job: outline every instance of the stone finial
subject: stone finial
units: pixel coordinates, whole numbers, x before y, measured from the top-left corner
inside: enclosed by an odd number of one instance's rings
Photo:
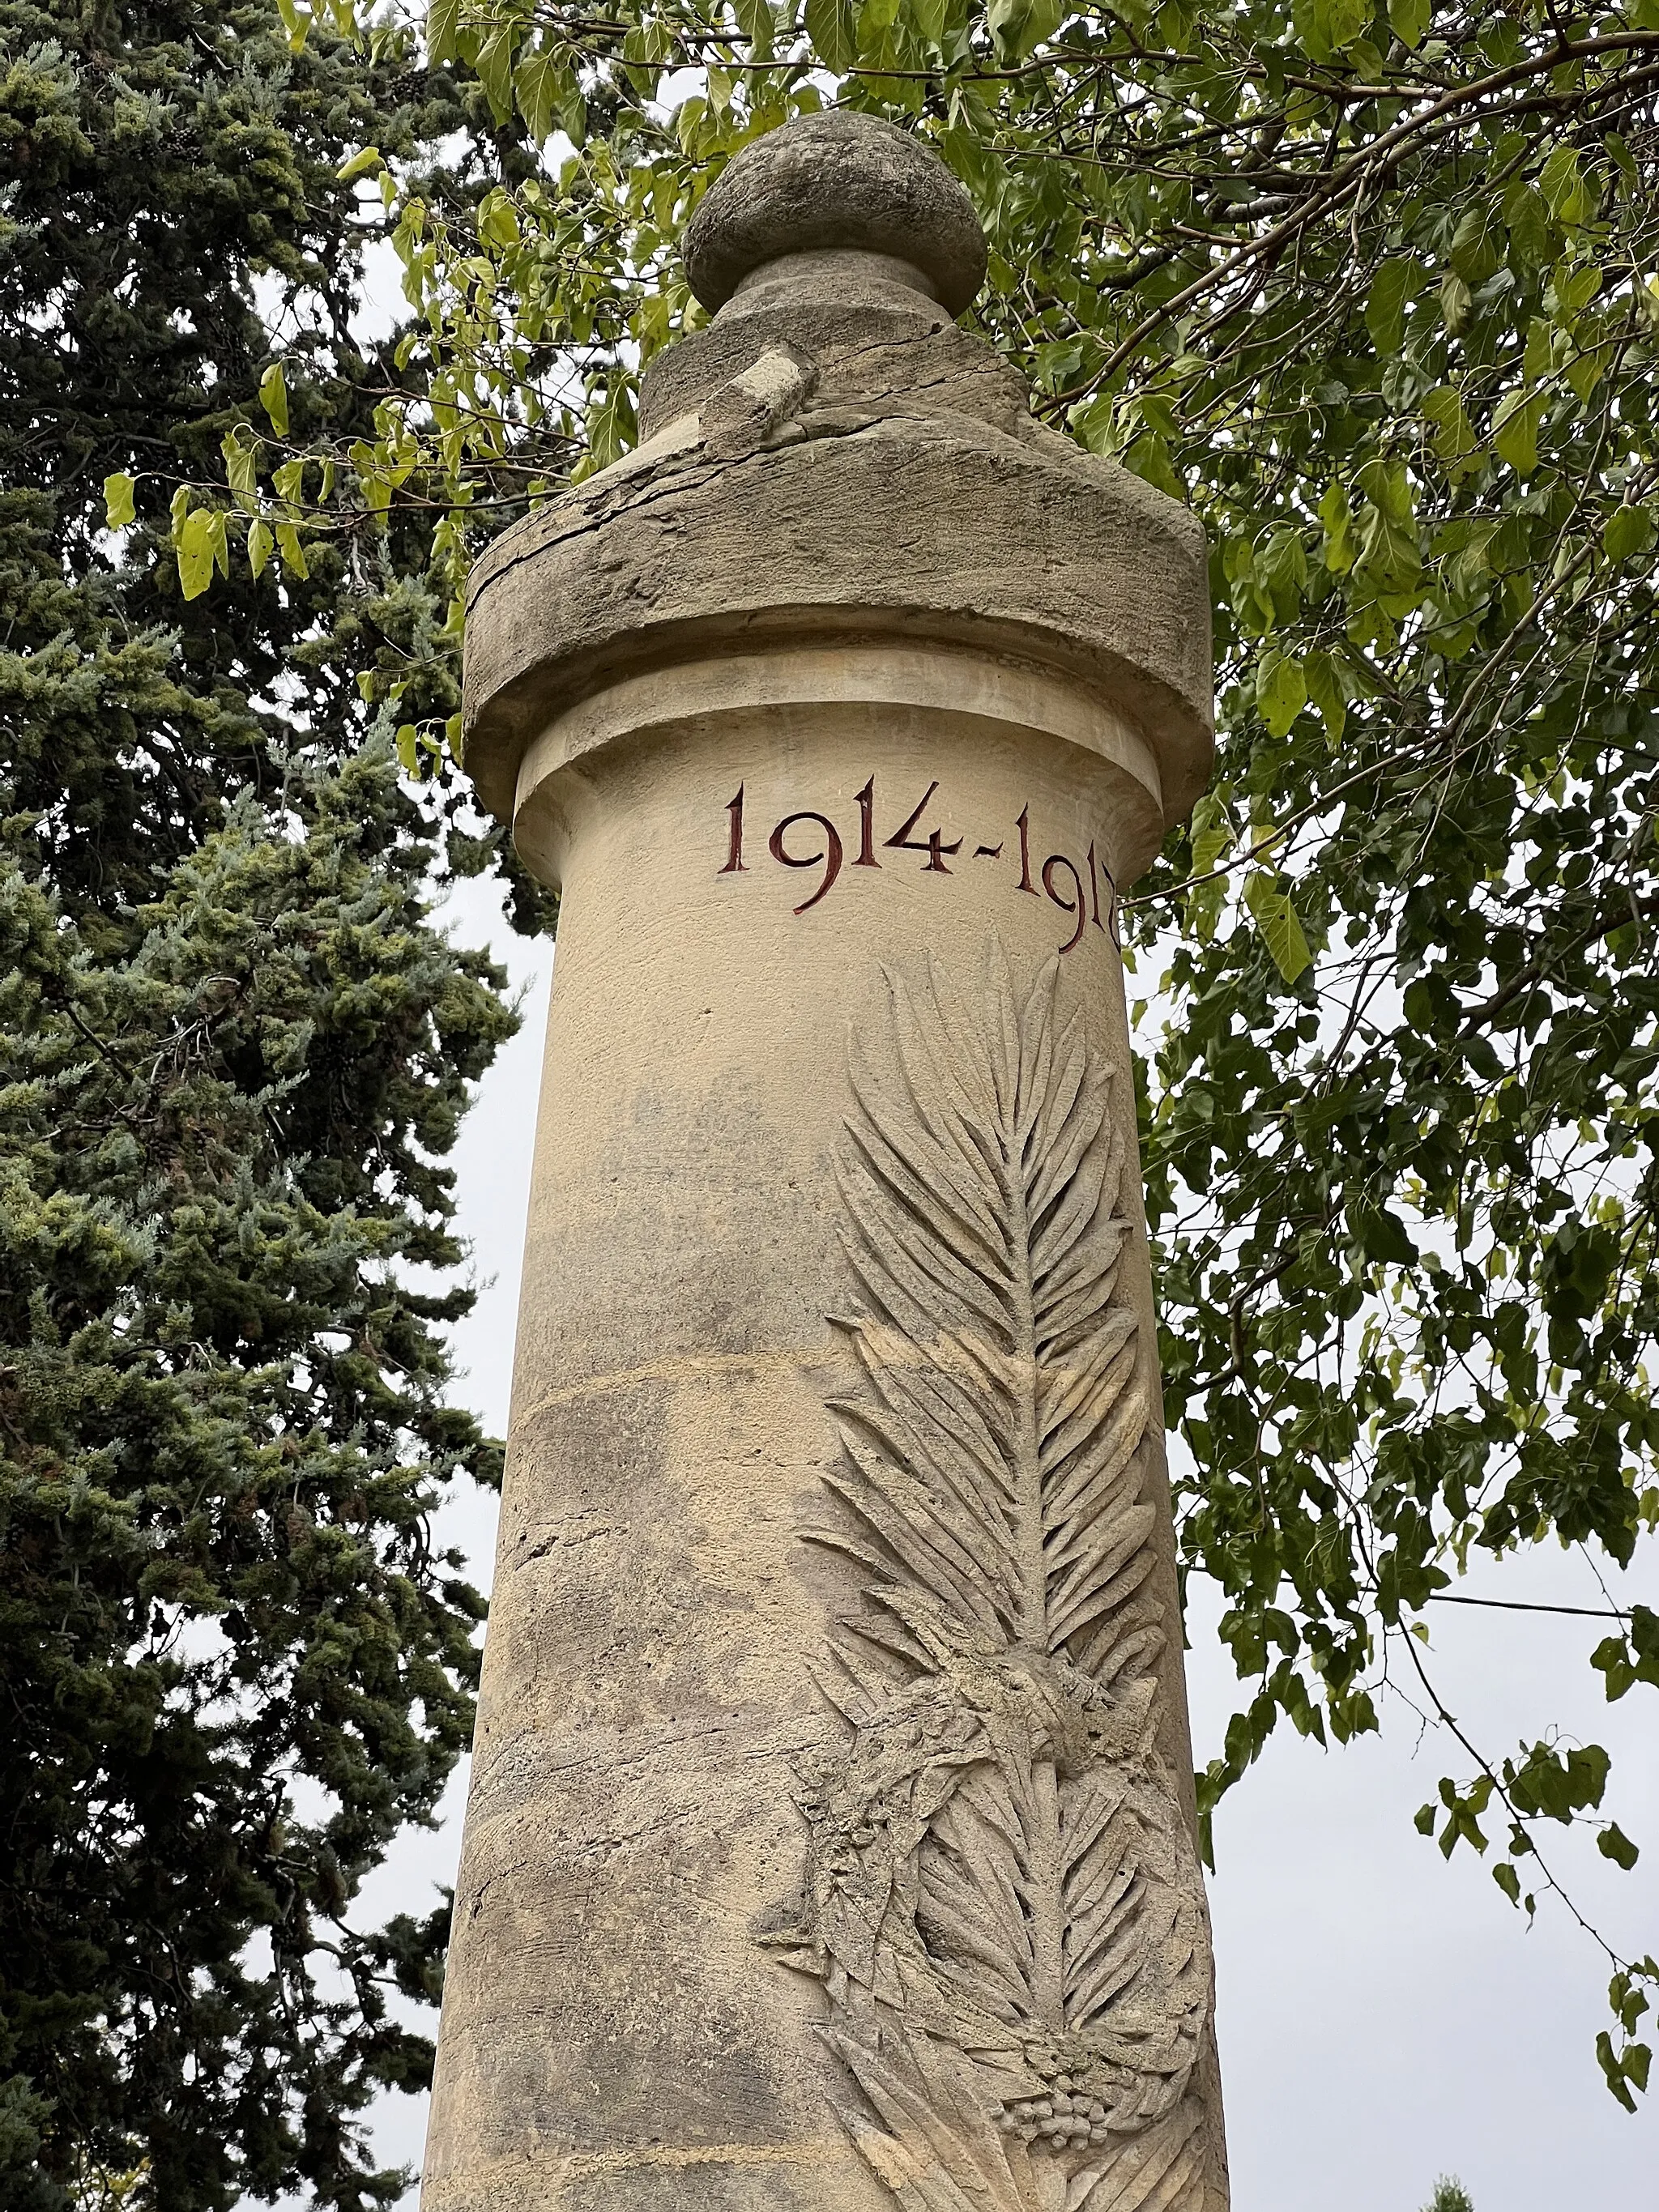
[[[860,112],[836,111],[798,118],[744,147],[729,163],[698,206],[685,233],[684,265],[693,293],[711,313],[725,304],[752,271],[785,255],[828,249],[856,250],[896,258],[917,269],[952,317],[969,307],[986,277],[987,252],[983,232],[969,196],[943,162],[925,144],[894,126]]]

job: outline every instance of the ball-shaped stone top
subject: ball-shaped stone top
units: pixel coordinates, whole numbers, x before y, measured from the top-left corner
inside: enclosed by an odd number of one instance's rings
[[[953,317],[969,307],[984,280],[988,257],[983,233],[969,195],[939,158],[918,140],[889,124],[856,112],[836,111],[795,118],[744,147],[730,162],[699,204],[686,231],[684,261],[691,289],[710,312],[724,305],[750,272],[784,255],[825,248],[860,250],[902,258],[920,270]]]

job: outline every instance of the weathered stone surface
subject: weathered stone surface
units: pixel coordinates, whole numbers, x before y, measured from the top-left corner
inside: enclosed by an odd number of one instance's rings
[[[984,281],[988,258],[983,236],[968,195],[938,160],[906,133],[867,115],[836,111],[805,118],[752,143],[736,155],[706,195],[688,227],[684,251],[686,273],[695,295],[710,310],[723,307],[751,272],[786,254],[818,248],[850,247],[906,261],[921,272],[953,317],[966,310]]]
[[[647,661],[842,628],[988,646],[1065,668],[1101,686],[1154,737],[1164,772],[1169,819],[1181,818],[1200,788],[1209,757],[1207,588],[1201,537],[1184,511],[1138,478],[1047,435],[1012,437],[969,416],[911,410],[901,401],[865,409],[809,406],[772,433],[775,443],[735,462],[714,459],[697,441],[662,453],[644,450],[504,536],[482,559],[473,578],[467,676],[469,765],[487,805],[509,817],[522,749],[551,711]]]
[[[636,453],[507,532],[480,559],[471,584],[465,706],[469,766],[488,805],[509,819],[523,749],[550,714],[645,662],[847,626],[946,642],[954,638],[1062,667],[1107,691],[1146,731],[1160,757],[1167,820],[1181,819],[1200,789],[1211,752],[1208,595],[1202,533],[1183,507],[1119,466],[1089,455],[1016,409],[1018,382],[989,349],[891,287],[892,299],[841,304],[841,271],[820,272],[809,255],[763,308],[715,323],[666,357],[689,356],[672,398],[694,403],[664,424],[665,407],[651,394],[653,434]],[[745,449],[732,447],[728,426],[753,400],[738,388],[768,352],[793,358],[798,370]]]
[[[1032,424],[1011,374],[885,257],[778,232],[776,258],[653,374],[647,446],[499,540],[475,574],[467,647],[468,763],[530,866],[562,890],[498,1559],[423,2191],[432,2212],[1226,2212],[1209,1942],[1193,1842],[1192,1775],[1115,901],[1199,788],[1208,757],[1208,603],[1201,538],[1174,502]]]
[[[647,439],[698,407],[770,345],[799,344],[817,362],[821,404],[908,404],[917,411],[964,415],[1019,438],[1032,428],[1024,380],[988,346],[957,326],[939,307],[910,284],[892,281],[889,265],[861,255],[826,253],[791,258],[778,278],[748,289],[710,324],[654,357],[641,381],[641,422]]]

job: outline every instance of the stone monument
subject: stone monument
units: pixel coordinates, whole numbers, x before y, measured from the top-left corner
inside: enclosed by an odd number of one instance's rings
[[[842,112],[795,122],[742,151],[705,197],[685,241],[689,279],[714,319],[650,365],[639,450],[504,534],[476,570],[466,642],[467,765],[530,866],[562,893],[495,1588],[424,2179],[426,2212],[1225,2212],[1226,2186],[1173,1554],[1115,904],[1200,790],[1211,754],[1207,575],[1200,530],[1175,501],[1033,422],[1022,380],[957,322],[983,281],[985,243],[968,199],[931,152],[886,125]]]

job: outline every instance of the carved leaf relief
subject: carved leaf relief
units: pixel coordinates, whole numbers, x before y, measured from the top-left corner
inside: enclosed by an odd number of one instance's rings
[[[1129,1224],[1117,1206],[1127,1161],[1108,1114],[1113,1076],[1056,1006],[1057,959],[1022,999],[994,943],[981,991],[965,1002],[935,966],[915,992],[890,975],[896,1084],[856,1066],[842,1176],[846,1242],[863,1310],[840,1321],[861,1373],[856,1393],[833,1404],[844,1449],[817,1541],[842,1556],[857,1577],[860,1605],[837,1626],[817,1679],[848,1728],[845,1747],[799,1777],[808,1862],[797,1913],[765,1939],[825,1989],[828,2042],[859,2091],[842,2116],[865,2160],[898,2202],[920,2212],[1197,2212],[1205,2202],[1206,2126],[1193,2073],[1208,2029],[1212,1974],[1202,1885],[1173,1778],[1155,1746],[1158,1661],[1167,1632],[1152,1589],[1153,1507],[1140,1498],[1150,1387],[1136,1316],[1116,1288]]]

